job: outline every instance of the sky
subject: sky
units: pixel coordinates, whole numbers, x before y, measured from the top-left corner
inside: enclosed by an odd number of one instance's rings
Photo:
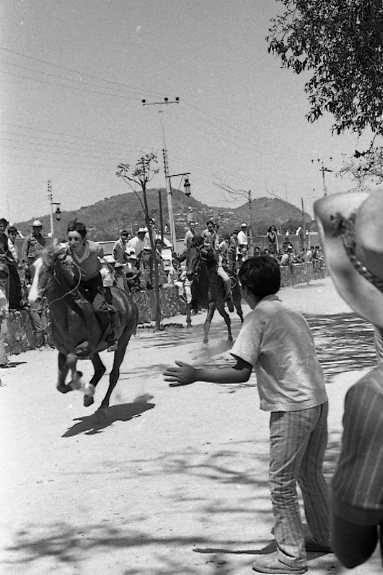
[[[162,162],[163,136],[167,147],[170,174],[190,172],[191,193],[195,198],[210,205],[237,206],[246,201],[242,191],[251,190],[253,198],[278,196],[304,209],[312,214],[312,202],[323,194],[320,164],[335,171],[360,143],[355,134],[331,136],[331,116],[310,125],[305,118],[308,108],[303,78],[281,68],[279,60],[267,52],[266,37],[271,18],[281,9],[275,0],[48,0],[0,0],[0,214],[13,223],[50,213],[46,184],[51,180],[54,200],[64,210],[73,210],[128,191],[128,185],[114,175],[119,162],[134,164],[142,153],[153,152],[159,156],[161,170],[151,183],[155,187],[165,186]],[[351,181],[326,172],[326,184],[329,193],[346,190],[352,186]],[[141,101],[163,102],[165,97],[172,101],[179,97],[179,104],[143,106]],[[182,188],[181,176],[172,178],[172,186]],[[224,192],[222,185],[238,191],[235,195]]]

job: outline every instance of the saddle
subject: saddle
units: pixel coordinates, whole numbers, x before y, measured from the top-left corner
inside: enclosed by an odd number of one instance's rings
[[[52,328],[54,341],[57,348],[65,354],[73,353],[80,358],[85,358],[109,346],[115,341],[116,311],[113,305],[107,303],[101,293],[97,294],[92,303],[82,294],[78,291],[70,301],[65,318],[59,316],[55,310],[52,310]]]

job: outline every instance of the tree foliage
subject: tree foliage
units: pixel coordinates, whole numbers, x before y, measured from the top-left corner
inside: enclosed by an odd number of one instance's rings
[[[349,129],[359,134],[366,129],[370,129],[374,135],[383,135],[383,0],[278,0],[282,5],[282,11],[278,16],[272,19],[267,38],[268,50],[280,58],[283,66],[299,74],[306,72],[309,76],[305,86],[310,106],[307,116],[309,121],[314,122],[326,112],[333,114],[333,131],[339,134]]]

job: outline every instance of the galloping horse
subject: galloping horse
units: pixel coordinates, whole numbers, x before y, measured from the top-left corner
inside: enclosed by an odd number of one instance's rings
[[[217,257],[214,250],[204,248],[202,238],[196,236],[193,241],[186,258],[187,274],[192,283],[191,287],[192,301],[188,308],[187,321],[190,322],[190,307],[196,304],[207,308],[207,314],[204,326],[204,337],[203,342],[208,344],[208,336],[211,323],[216,309],[224,319],[227,327],[229,343],[233,341],[231,330],[231,322],[230,317],[225,308],[225,289],[223,281],[217,272]],[[232,286],[232,295],[234,306],[242,322],[243,316],[241,305],[241,295],[240,286],[238,280],[235,276],[231,276]]]
[[[53,341],[58,352],[58,376],[57,389],[64,394],[83,385],[81,378],[83,373],[76,370],[77,359],[90,359],[94,368],[94,374],[89,383],[84,386],[84,406],[93,405],[95,387],[104,374],[106,369],[100,358],[99,353],[108,347],[102,328],[97,320],[91,304],[78,291],[80,276],[67,262],[65,251],[54,246],[47,249],[34,264],[34,275],[28,298],[31,303],[45,294],[49,307]],[[138,311],[136,306],[124,291],[116,287],[111,288],[113,306],[115,310],[115,333],[117,345],[109,378],[109,386],[100,406],[101,409],[109,407],[110,396],[120,376],[120,369],[131,335],[135,333],[138,319]],[[70,370],[72,379],[66,385],[66,378]]]

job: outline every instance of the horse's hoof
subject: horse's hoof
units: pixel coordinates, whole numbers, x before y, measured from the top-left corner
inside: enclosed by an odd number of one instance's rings
[[[204,344],[208,344],[208,338],[204,338],[203,341]]]
[[[72,391],[72,387],[68,385],[64,384],[61,383],[56,386],[56,389],[60,392],[64,394],[69,392]]]
[[[84,407],[88,407],[92,405],[94,402],[94,397],[91,395],[84,395],[83,402]]]

